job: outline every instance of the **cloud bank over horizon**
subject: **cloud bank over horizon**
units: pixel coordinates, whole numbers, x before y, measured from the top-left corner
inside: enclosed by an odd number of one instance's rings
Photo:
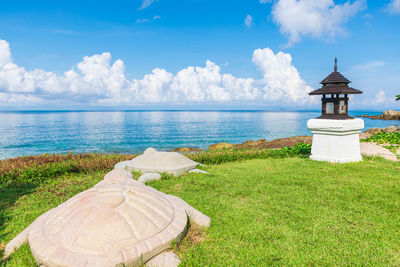
[[[295,103],[302,105],[311,102],[308,94],[313,88],[308,86],[292,63],[292,58],[290,54],[281,52],[274,53],[270,48],[257,49],[253,52],[252,61],[263,77],[260,79],[236,77],[230,73],[221,73],[221,67],[207,59],[205,66],[189,66],[174,74],[164,69],[156,68],[142,78],[130,80],[126,78],[124,61],[118,59],[112,62],[112,55],[108,52],[84,57],[83,60],[61,75],[40,69],[36,69],[29,71],[13,62],[9,42],[0,39],[0,103],[15,105],[78,104],[101,105],[112,106],[125,105],[132,106],[146,104],[180,104],[211,103],[245,103],[282,104]]]

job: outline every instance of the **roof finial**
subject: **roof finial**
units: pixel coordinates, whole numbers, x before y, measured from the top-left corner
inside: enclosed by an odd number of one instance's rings
[[[335,63],[334,72],[337,72],[337,59],[335,56]]]

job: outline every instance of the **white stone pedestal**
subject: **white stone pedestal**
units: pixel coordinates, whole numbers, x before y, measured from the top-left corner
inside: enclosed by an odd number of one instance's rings
[[[353,162],[362,160],[360,149],[359,134],[364,126],[364,120],[356,118],[358,119],[337,120],[325,119],[310,119],[306,124],[313,134],[312,149],[310,158],[313,160],[341,163]]]

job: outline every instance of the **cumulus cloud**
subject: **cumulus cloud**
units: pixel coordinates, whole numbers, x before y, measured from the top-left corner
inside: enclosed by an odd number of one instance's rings
[[[396,14],[400,14],[400,0],[391,0],[391,1],[388,6],[387,4],[386,10],[391,13]]]
[[[207,59],[205,66],[189,66],[173,74],[164,69],[157,68],[140,79],[128,80],[125,75],[125,66],[122,60],[113,61],[110,53],[105,53],[88,56],[69,70],[60,75],[55,73],[39,69],[28,71],[13,62],[9,45],[6,41],[0,41],[0,103],[28,103],[32,104],[57,102],[80,104],[133,105],[150,103],[179,104],[214,102],[223,103],[237,102],[244,103],[285,103],[290,102],[303,103],[309,100],[308,92],[312,90],[301,77],[299,73],[292,63],[292,58],[290,54],[281,52],[275,53],[268,48],[254,50],[252,61],[262,74],[262,79],[236,77],[228,73],[222,73],[221,67]]]
[[[253,18],[252,16],[248,14],[245,19],[244,22],[244,23],[247,27],[251,27],[253,24]]]
[[[11,53],[8,42],[4,41],[5,40],[0,40],[0,67],[2,67],[6,65],[6,64],[11,62],[12,61],[11,57]]]
[[[274,100],[283,99],[287,99],[293,102],[300,102],[308,99],[308,94],[312,89],[312,87],[308,86],[305,81],[301,79],[300,75],[296,68],[292,64],[292,58],[290,54],[281,52],[274,54],[272,50],[268,48],[263,49],[258,49],[254,51],[252,60],[264,75],[264,79],[261,82],[264,93],[264,99],[270,99]]]
[[[332,0],[279,0],[273,5],[272,12],[274,22],[279,26],[282,33],[289,37],[288,46],[300,41],[302,36],[310,36],[314,38],[321,38],[325,37],[334,38],[337,34],[341,34],[345,31],[343,26],[348,20],[366,7],[366,0],[357,0],[352,2],[346,2],[343,4],[337,4]]]

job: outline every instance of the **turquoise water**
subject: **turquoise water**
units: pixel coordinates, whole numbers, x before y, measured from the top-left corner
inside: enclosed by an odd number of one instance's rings
[[[46,153],[83,152],[113,152],[134,153],[141,152],[146,148],[151,146],[161,150],[166,150],[185,146],[206,148],[211,144],[220,142],[241,143],[247,140],[255,140],[263,138],[270,140],[277,138],[311,134],[305,125],[308,119],[319,116],[319,112],[233,111],[113,111],[109,112],[63,111],[23,111],[19,112],[0,112],[0,159],[26,155],[34,155]],[[400,124],[399,122],[364,119],[366,128],[383,127]],[[353,112],[353,115],[365,114],[365,112]]]

